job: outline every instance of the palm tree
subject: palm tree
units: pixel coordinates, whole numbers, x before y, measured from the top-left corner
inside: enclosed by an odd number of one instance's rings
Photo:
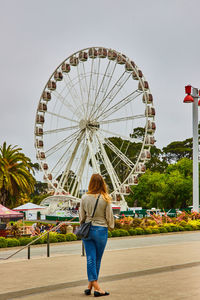
[[[22,149],[15,146],[6,146],[6,142],[4,142],[2,147],[0,147],[0,203],[3,205],[9,205],[9,202],[14,198],[16,199],[20,194],[25,193],[29,196],[34,190],[35,179],[34,178],[30,171],[33,171],[32,166],[31,160],[22,153],[20,152]]]

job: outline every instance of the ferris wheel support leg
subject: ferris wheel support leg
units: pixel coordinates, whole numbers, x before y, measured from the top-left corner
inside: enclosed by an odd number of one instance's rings
[[[124,197],[125,196],[121,194],[121,196],[122,200],[120,202],[121,210],[127,210],[128,206],[126,201]]]
[[[83,132],[80,137],[79,137],[72,153],[72,155],[65,169],[65,170],[62,175],[60,181],[56,190],[56,192],[60,190],[60,188],[63,189],[65,184],[70,171],[70,169],[72,165],[74,159],[80,144],[82,140]]]
[[[85,166],[89,151],[88,146],[87,146],[85,150],[84,154],[82,158],[81,165],[80,163],[80,168],[77,174],[77,176],[72,188],[71,193],[73,196],[73,193],[76,198],[78,193],[78,192],[81,182],[81,177],[82,177]]]
[[[87,142],[89,150],[90,156],[92,161],[92,165],[94,172],[101,174],[100,173],[100,168],[95,157],[95,154],[94,154],[91,142],[92,137],[89,134],[88,130],[86,128],[86,134]]]
[[[118,188],[121,184],[119,179],[108,157],[102,142],[98,134],[98,133],[96,134],[98,142],[99,143],[103,158],[105,165],[106,168],[108,172],[113,185],[113,187],[116,191]]]

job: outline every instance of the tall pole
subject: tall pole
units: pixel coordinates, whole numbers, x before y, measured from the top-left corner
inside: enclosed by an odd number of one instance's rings
[[[194,88],[193,89],[193,95],[192,95],[194,100],[193,105],[193,211],[199,212],[199,172],[198,153],[198,96],[198,89]]]

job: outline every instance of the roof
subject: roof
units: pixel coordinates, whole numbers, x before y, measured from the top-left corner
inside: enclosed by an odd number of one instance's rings
[[[12,210],[17,211],[22,211],[33,210],[42,209],[46,208],[46,207],[34,204],[35,203],[29,203],[31,202],[27,203],[23,205],[17,207]]]
[[[16,218],[21,217],[22,219],[24,215],[22,214],[24,213],[19,213],[15,211],[11,210],[0,204],[0,218]]]

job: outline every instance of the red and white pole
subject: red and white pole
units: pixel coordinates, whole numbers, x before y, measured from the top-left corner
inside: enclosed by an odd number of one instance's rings
[[[184,99],[183,103],[193,103],[193,121],[192,119],[193,127],[193,211],[199,212],[199,165],[198,158],[199,154],[198,135],[198,107],[199,91],[197,88],[193,88],[193,87],[189,85],[185,87],[185,91],[187,95]]]

